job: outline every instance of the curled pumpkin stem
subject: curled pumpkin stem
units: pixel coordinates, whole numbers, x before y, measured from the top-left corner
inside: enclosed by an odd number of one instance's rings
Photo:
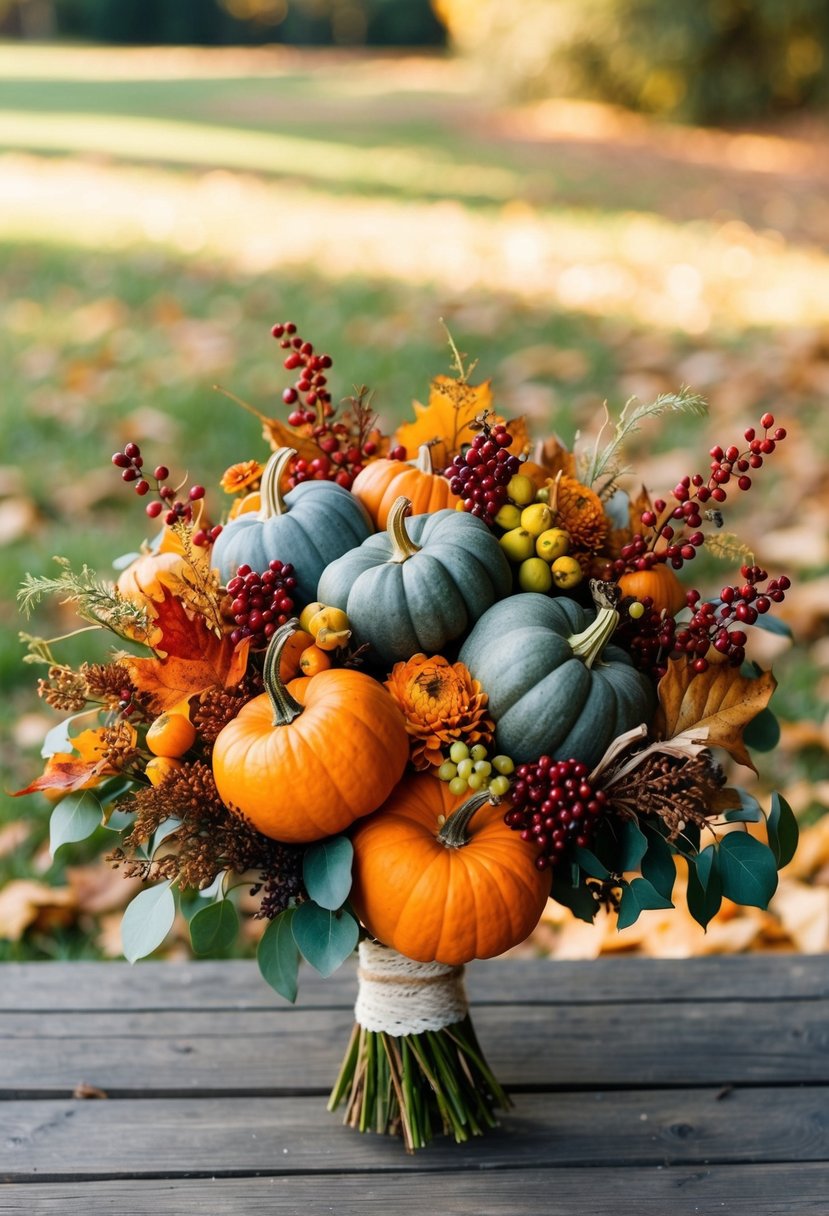
[[[400,496],[394,502],[390,508],[386,526],[387,531],[392,543],[393,549],[389,561],[402,563],[419,552],[422,547],[418,545],[409,537],[405,524],[405,517],[410,514],[412,502],[404,496]]]
[[[474,814],[486,803],[499,804],[500,800],[497,796],[493,796],[488,790],[480,790],[473,794],[447,818],[437,836],[437,840],[448,848],[460,848],[468,843],[467,830]]]
[[[273,726],[285,726],[294,720],[303,712],[303,708],[288,691],[279,676],[281,655],[286,644],[299,627],[298,618],[292,618],[274,632],[265,654],[263,670],[263,684],[273,710]]]
[[[262,473],[260,487],[260,509],[258,517],[262,522],[287,513],[287,508],[281,493],[281,480],[291,461],[297,454],[295,449],[287,447],[277,449],[269,459]]]

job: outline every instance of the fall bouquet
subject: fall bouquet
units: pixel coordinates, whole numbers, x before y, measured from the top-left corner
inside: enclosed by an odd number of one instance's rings
[[[485,1129],[508,1100],[484,1059],[468,1013],[461,976],[466,961],[498,955],[527,938],[551,897],[588,921],[602,908],[616,909],[620,929],[646,909],[671,907],[678,861],[688,874],[687,906],[704,928],[725,898],[765,908],[797,839],[794,817],[778,794],[764,810],[750,793],[726,784],[727,757],[751,767],[749,748],[774,746],[777,725],[767,706],[775,680],[745,658],[751,627],[785,628],[770,615],[790,585],[786,576],[771,578],[723,527],[726,499],[745,490],[786,434],[769,414],[658,498],[625,491],[624,441],[650,414],[704,411],[704,403],[686,391],[607,416],[590,450],[575,452],[495,413],[489,383],[475,384],[454,346],[455,373],[435,378],[428,403],[390,437],[380,430],[365,389],[336,405],[328,385],[331,362],[287,322],[272,329],[291,377],[282,418],[261,415],[264,447],[229,467],[220,482],[227,503],[209,512],[203,486],[174,484],[164,464],[150,471],[137,444],[129,443],[111,459],[159,529],[111,580],[61,561],[56,577],[28,576],[20,596],[27,611],[47,592],[73,603],[89,628],[110,630],[118,641],[108,661],[64,665],[57,640],[28,637],[28,661],[46,665],[38,693],[66,717],[45,737],[45,769],[22,794],[41,790],[52,800],[51,847],[84,839],[105,825],[109,862],[146,884],[123,914],[123,950],[132,961],[160,947],[181,909],[198,955],[229,947],[239,929],[239,904],[262,921],[257,960],[266,982],[292,1002],[301,958],[327,976],[359,946],[360,986],[354,1032],[330,1100],[358,1129],[399,1132],[410,1150],[443,1130],[462,1140]],[[742,562],[738,578],[707,598],[677,577],[703,548]]]

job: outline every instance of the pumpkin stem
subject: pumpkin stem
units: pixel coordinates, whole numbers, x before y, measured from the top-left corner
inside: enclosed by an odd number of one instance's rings
[[[297,454],[295,450],[289,447],[284,447],[276,450],[269,459],[262,473],[260,487],[260,510],[257,517],[263,521],[285,514],[288,510],[281,493],[280,483],[289,463]]]
[[[273,726],[281,726],[289,724],[303,712],[303,708],[287,690],[279,676],[281,655],[287,642],[299,626],[298,618],[292,618],[276,630],[272,637],[265,654],[263,670],[263,684],[273,709]]]
[[[460,848],[468,843],[467,828],[475,812],[488,801],[496,805],[499,801],[498,796],[494,796],[487,790],[479,790],[474,793],[446,819],[436,838],[438,842],[449,848]]]
[[[389,561],[401,563],[406,561],[420,551],[420,547],[409,537],[405,525],[405,517],[410,513],[412,504],[404,495],[394,499],[387,518],[386,529],[393,546]]]
[[[614,606],[619,597],[618,587],[613,584],[597,580],[591,580],[590,588],[598,614],[588,627],[580,633],[567,638],[575,656],[582,659],[588,670],[600,656],[616,629],[619,621],[619,615]]]
[[[421,444],[418,450],[418,455],[413,467],[419,471],[428,474],[433,474],[434,470],[431,455],[431,444]]]

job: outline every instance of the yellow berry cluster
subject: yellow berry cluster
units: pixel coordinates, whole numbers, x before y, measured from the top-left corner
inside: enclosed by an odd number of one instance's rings
[[[507,488],[510,501],[503,506],[495,517],[495,522],[505,530],[499,541],[509,561],[517,567],[517,579],[520,590],[545,593],[553,589],[566,590],[577,585],[582,580],[582,572],[579,562],[568,554],[571,539],[566,531],[554,526],[554,515],[546,502],[534,500],[537,494],[531,478],[518,473],[510,481]]]

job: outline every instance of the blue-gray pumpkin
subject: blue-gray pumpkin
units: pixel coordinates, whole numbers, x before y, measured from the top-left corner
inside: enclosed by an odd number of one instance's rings
[[[650,723],[654,708],[654,692],[648,679],[633,667],[627,652],[607,642],[618,624],[618,615],[609,603],[593,612],[566,597],[552,598],[536,593],[522,593],[501,601],[482,615],[458,655],[489,697],[489,713],[495,721],[497,750],[511,757],[516,764],[533,762],[546,753],[554,759],[578,759],[592,768],[600,760],[612,739],[642,723]]]
[[[439,654],[447,643],[462,636],[494,602],[511,592],[511,569],[495,536],[480,520],[468,513],[447,509],[406,519],[411,503],[401,495],[390,509],[385,532],[376,534],[326,568],[318,585],[316,599],[346,611],[355,643],[369,643],[377,655],[388,665],[418,653]]]
[[[315,480],[300,483],[283,497],[280,490],[280,479],[289,462],[296,453],[291,448],[281,448],[272,455],[263,471],[260,492],[260,512],[240,515],[226,525],[214,544],[211,561],[224,585],[234,577],[239,566],[245,564],[260,573],[267,569],[270,561],[277,560],[293,565],[297,582],[295,597],[297,609],[314,600],[320,575],[329,563],[363,542],[373,531],[371,520],[361,503],[348,491],[331,481]]]

